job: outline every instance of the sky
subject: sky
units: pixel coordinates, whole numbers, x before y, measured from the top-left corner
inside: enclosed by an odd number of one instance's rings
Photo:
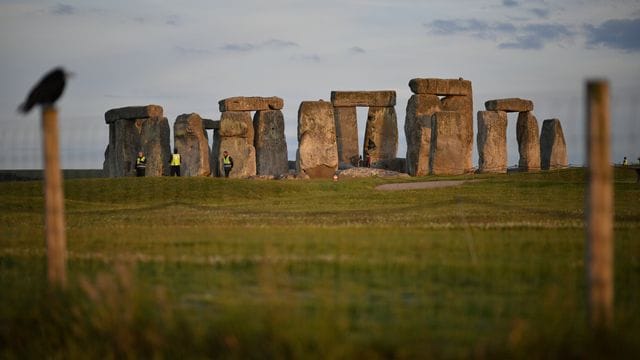
[[[640,0],[432,0],[335,0],[313,1],[290,0],[178,1],[95,0],[69,1],[0,0],[0,169],[41,168],[41,136],[38,110],[22,117],[15,110],[42,75],[59,64],[75,74],[58,104],[60,110],[62,167],[67,168],[101,168],[109,136],[103,113],[117,107],[153,104],[162,105],[171,126],[179,114],[197,112],[202,118],[219,119],[218,100],[235,96],[277,96],[284,99],[285,131],[290,159],[294,160],[297,147],[297,111],[302,100],[329,100],[331,90],[396,90],[399,137],[398,157],[405,157],[406,147],[404,132],[405,107],[411,94],[407,83],[413,78],[463,78],[473,81],[474,114],[483,109],[486,100],[516,96],[532,100],[540,128],[544,119],[559,118],[563,126],[571,165],[584,165],[585,80],[606,78],[611,87],[613,161],[620,162],[623,155],[636,160],[640,153],[640,93]],[[518,162],[515,128],[516,114],[511,114],[507,131],[509,166]],[[362,141],[367,108],[358,110],[359,133]]]

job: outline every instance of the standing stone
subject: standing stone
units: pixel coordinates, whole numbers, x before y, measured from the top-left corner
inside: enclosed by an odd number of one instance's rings
[[[103,169],[105,176],[112,177],[135,176],[135,160],[139,151],[143,151],[147,159],[146,176],[157,176],[168,175],[169,170],[168,163],[170,152],[170,131],[167,119],[162,116],[162,107],[157,105],[128,107],[110,110],[105,113],[105,121],[109,126],[109,143],[105,151],[105,160],[103,164]],[[140,118],[131,118],[135,116],[140,116]]]
[[[370,158],[370,162],[372,166],[378,161],[383,160],[388,160],[396,158],[398,145],[398,139],[397,116],[394,107],[369,107],[364,140],[363,152],[366,156],[368,154]]]
[[[288,160],[287,147],[284,130],[284,116],[280,110],[265,110],[256,112],[253,120],[253,124],[255,136],[256,166],[257,175],[270,175],[277,176],[288,173]]]
[[[459,151],[465,146],[466,138],[466,134],[462,134],[459,129],[464,126],[466,120],[462,114],[458,112],[453,112],[444,111],[435,113],[432,117],[432,131],[430,161],[430,173],[434,175],[457,175],[465,173],[466,161],[466,156],[463,151]]]
[[[431,136],[431,121],[432,115],[440,110],[441,104],[438,96],[434,95],[416,94],[411,97],[407,104],[404,128],[407,143],[406,166],[408,174],[412,176],[421,176],[428,175],[429,171],[429,160]]]
[[[356,165],[359,158],[358,133],[357,124],[357,113],[355,107],[335,107],[334,110],[335,125],[336,129],[337,147],[340,167],[348,167],[348,165]]]
[[[478,128],[477,139],[477,144],[479,159],[478,168],[478,172],[483,173],[507,173],[507,149],[506,132],[508,120],[506,112],[500,111],[478,111],[477,116],[477,124]]]
[[[330,102],[318,101],[305,101],[301,103],[298,113],[298,140],[299,146],[297,156],[297,167],[298,171],[312,178],[331,178],[335,173],[338,168],[338,156],[336,138],[335,122],[332,104]]]
[[[562,127],[559,119],[549,119],[544,120],[540,137],[540,145],[541,167],[544,170],[560,168],[564,168],[568,166],[568,161],[565,138],[564,137]]]
[[[209,156],[210,152],[207,134],[203,126],[203,121],[201,117],[195,113],[179,115],[174,124],[174,147],[177,148],[181,156],[181,174],[184,176],[209,176],[211,172]]]
[[[519,168],[524,171],[536,171],[540,170],[541,163],[540,158],[540,145],[538,124],[536,119],[532,112],[520,112],[518,116],[516,128],[517,134],[517,139],[520,157],[519,162]]]
[[[225,111],[221,116],[219,133],[220,139],[218,150],[218,159],[219,173],[223,174],[222,163],[222,152],[227,151],[234,161],[234,166],[229,176],[232,178],[244,178],[256,175],[256,160],[254,144],[254,134],[253,123],[249,112],[241,112]]]
[[[459,130],[463,141],[460,151],[465,155],[465,171],[468,172],[472,171],[473,167],[472,155],[473,151],[473,104],[471,92],[471,86],[469,81],[469,86],[468,91],[470,95],[466,96],[450,96],[444,97],[441,101],[443,111],[455,111],[460,113],[464,119]]]

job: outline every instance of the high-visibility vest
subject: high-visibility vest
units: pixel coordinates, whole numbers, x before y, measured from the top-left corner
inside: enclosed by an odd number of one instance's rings
[[[144,156],[140,157],[137,157],[136,161],[136,165],[139,167],[145,167],[146,163],[146,157]]]
[[[180,166],[181,161],[180,156],[180,154],[172,154],[172,159],[170,165],[173,166]]]
[[[225,156],[227,157],[223,157],[223,164],[226,165],[231,165],[231,160],[230,156]]]

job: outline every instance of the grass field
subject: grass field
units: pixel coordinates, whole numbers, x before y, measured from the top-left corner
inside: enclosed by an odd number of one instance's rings
[[[392,182],[449,179],[444,177],[326,181],[270,181],[199,178],[137,178],[69,180],[64,183],[67,218],[69,288],[63,293],[46,290],[42,184],[38,182],[0,182],[0,358],[210,357],[217,358],[627,358],[640,354],[640,189],[633,172],[615,171],[615,329],[609,334],[590,334],[586,320],[584,254],[584,170],[569,170],[528,174],[456,177],[483,180],[451,188],[391,192],[375,190],[376,185]]]

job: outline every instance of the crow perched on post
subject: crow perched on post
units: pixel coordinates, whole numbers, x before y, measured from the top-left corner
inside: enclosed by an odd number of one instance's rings
[[[24,114],[28,113],[35,105],[48,106],[53,104],[61,96],[64,89],[67,78],[71,76],[71,73],[66,72],[62,67],[57,67],[48,73],[33,87],[24,103],[19,106],[18,110]]]

